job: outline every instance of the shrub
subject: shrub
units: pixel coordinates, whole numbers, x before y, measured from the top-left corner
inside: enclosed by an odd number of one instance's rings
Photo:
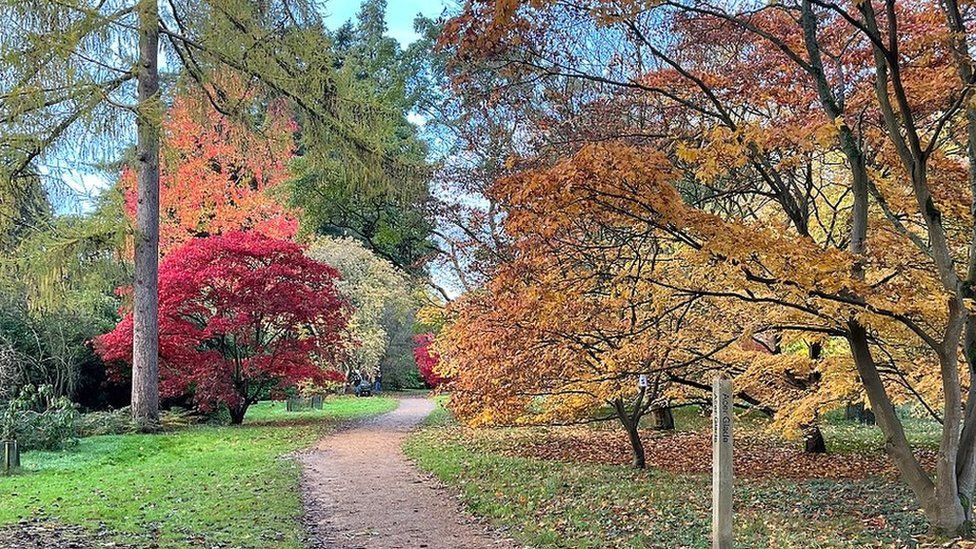
[[[270,391],[292,386],[303,379],[318,379],[344,359],[349,341],[347,328],[350,306],[340,296],[335,284],[340,275],[334,268],[306,257],[298,245],[249,231],[196,239],[169,253],[159,268],[160,391],[164,398],[192,394],[194,403],[203,413],[226,406],[235,425],[242,422],[248,407]],[[129,313],[112,332],[96,339],[96,348],[106,362],[117,364],[131,363],[133,323]]]
[[[106,405],[106,395],[115,396],[112,392],[103,391],[104,365],[90,346],[91,339],[110,329],[117,320],[118,299],[111,292],[124,277],[124,268],[115,262],[105,248],[108,244],[90,241],[84,235],[95,229],[79,219],[59,219],[50,229],[32,234],[17,251],[17,259],[0,270],[0,371],[0,378],[12,394],[0,395],[0,401],[6,402],[27,385],[50,385],[58,396],[66,396],[85,407],[98,408]]]
[[[15,438],[22,450],[42,449],[47,450],[61,449],[75,444],[77,440],[75,426],[78,414],[73,404],[65,397],[55,397],[53,388],[48,385],[37,387],[30,385],[24,387],[16,398],[8,402],[2,418],[2,432],[0,438],[7,439]]]
[[[76,423],[76,433],[80,437],[127,434],[135,431],[135,427],[131,419],[131,412],[129,406],[114,410],[100,411],[81,414]],[[162,411],[160,415],[160,425],[163,431],[177,430],[200,422],[200,416],[193,411],[175,407],[169,410]]]
[[[178,407],[171,408],[160,413],[160,427],[165,431],[170,431],[185,428],[200,422],[202,417],[194,411]]]
[[[415,336],[416,347],[414,349],[414,357],[420,374],[426,384],[431,388],[435,388],[447,380],[437,372],[437,367],[440,361],[440,356],[432,347],[434,339],[434,334],[430,333],[425,333]]]
[[[76,429],[78,436],[82,437],[103,435],[126,434],[134,431],[134,426],[131,420],[131,413],[129,407],[126,407],[115,410],[100,411],[81,414],[78,420]]]

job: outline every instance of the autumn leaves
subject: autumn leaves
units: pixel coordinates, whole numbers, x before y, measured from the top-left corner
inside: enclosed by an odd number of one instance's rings
[[[456,319],[442,337],[442,350],[460,389],[456,412],[474,422],[590,421],[616,409],[636,414],[649,403],[636,386],[637,375],[649,375],[652,397],[679,401],[693,396],[715,370],[734,376],[741,404],[766,410],[787,434],[813,429],[822,413],[849,402],[870,401],[890,442],[889,453],[938,528],[954,531],[976,485],[976,409],[967,395],[976,322],[964,297],[974,276],[972,222],[976,106],[972,106],[972,59],[967,44],[973,23],[955,2],[828,4],[804,1],[772,5],[753,11],[711,2],[599,2],[569,5],[553,2],[472,1],[449,26],[443,42],[456,50],[458,81],[472,83],[487,71],[505,87],[505,97],[492,96],[502,112],[523,101],[526,118],[535,122],[512,148],[511,172],[485,193],[502,206],[508,244],[485,289],[456,305]],[[902,403],[946,423],[941,452],[947,456],[934,483],[914,457],[891,407]]]

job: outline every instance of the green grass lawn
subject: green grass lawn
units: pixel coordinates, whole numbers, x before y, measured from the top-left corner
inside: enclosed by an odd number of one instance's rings
[[[396,407],[395,399],[383,397],[357,398],[351,396],[343,396],[326,399],[321,410],[309,409],[292,412],[285,412],[285,401],[264,401],[251,406],[247,413],[245,423],[249,425],[293,425],[297,423],[306,423],[324,419],[339,420],[349,420],[390,411]]]
[[[459,490],[472,512],[509,531],[523,542],[536,547],[705,547],[709,546],[711,490],[708,475],[674,474],[658,470],[636,471],[627,467],[551,461],[501,455],[486,448],[454,424],[443,408],[431,415],[427,427],[409,438],[404,450],[418,465]],[[737,480],[735,496],[735,544],[744,547],[829,547],[908,546],[926,526],[907,488],[883,478],[863,481],[835,481]]]
[[[302,547],[301,506],[298,490],[299,466],[286,454],[307,447],[334,427],[338,421],[383,413],[397,407],[395,399],[378,397],[368,398],[338,397],[326,400],[323,410],[288,413],[282,403],[261,403],[250,409],[243,427],[193,427],[170,433],[151,435],[98,436],[82,439],[77,448],[62,452],[29,452],[23,455],[23,473],[10,477],[0,477],[0,525],[14,523],[26,518],[48,517],[58,522],[93,528],[106,528],[117,533],[120,541],[142,545],[155,542],[164,547]]]
[[[856,422],[843,419],[843,410],[836,410],[824,416],[822,429],[829,451],[841,453],[848,452],[875,451],[884,452],[885,438],[879,427],[875,425],[863,425]],[[941,436],[941,424],[927,416],[919,417],[910,415],[903,409],[899,413],[906,436],[914,447],[934,450],[938,448]]]

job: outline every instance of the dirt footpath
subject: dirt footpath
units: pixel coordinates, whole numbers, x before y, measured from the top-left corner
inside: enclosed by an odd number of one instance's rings
[[[396,410],[341,431],[322,440],[315,448],[301,456],[303,466],[302,489],[312,547],[344,549],[359,548],[397,548],[468,549],[517,547],[513,543],[493,536],[490,530],[462,512],[448,490],[422,475],[402,454],[401,445],[411,429],[433,410],[433,401],[421,398],[403,398]]]

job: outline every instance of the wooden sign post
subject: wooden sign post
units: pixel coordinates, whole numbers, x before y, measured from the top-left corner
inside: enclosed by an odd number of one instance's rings
[[[731,380],[719,375],[713,381],[713,482],[712,507],[713,511],[712,528],[712,549],[727,549],[732,547],[732,502],[733,480],[732,451],[732,399]]]

